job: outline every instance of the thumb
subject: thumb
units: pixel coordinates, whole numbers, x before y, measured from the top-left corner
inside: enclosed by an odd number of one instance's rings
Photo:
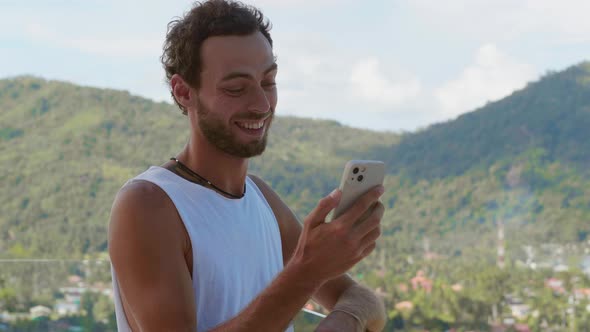
[[[324,223],[327,216],[338,204],[340,200],[341,196],[341,191],[338,189],[336,189],[327,196],[321,199],[315,209],[309,214],[307,222],[309,223],[311,227]]]

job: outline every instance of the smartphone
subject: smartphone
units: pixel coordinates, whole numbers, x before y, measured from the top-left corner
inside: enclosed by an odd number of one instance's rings
[[[345,212],[356,202],[358,198],[371,189],[379,185],[383,184],[385,173],[385,165],[383,161],[367,160],[352,160],[346,163],[339,188],[342,193],[341,199],[338,206],[332,212],[332,216],[327,218],[328,222],[337,218]]]

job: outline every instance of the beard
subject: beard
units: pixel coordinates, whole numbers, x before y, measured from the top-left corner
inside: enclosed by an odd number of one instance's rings
[[[214,113],[209,109],[198,99],[197,113],[198,124],[201,131],[207,140],[213,145],[222,151],[230,155],[241,158],[248,158],[261,155],[266,148],[267,138],[274,115],[274,110],[270,110],[271,114],[265,122],[265,131],[262,138],[251,142],[245,143],[239,142],[236,135],[232,134],[231,128],[222,120],[216,117]],[[267,116],[266,114],[252,113],[248,113],[240,116],[240,120],[259,120]]]

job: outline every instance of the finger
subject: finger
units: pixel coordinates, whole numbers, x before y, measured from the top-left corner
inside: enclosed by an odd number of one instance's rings
[[[365,220],[359,221],[354,231],[362,238],[363,237],[374,229],[379,226],[384,213],[384,205],[380,202],[375,202],[371,208],[371,213]]]
[[[378,238],[380,237],[381,233],[380,227],[377,227],[370,232],[362,238],[360,246],[361,248],[365,248],[375,243]]]
[[[376,247],[376,243],[372,243],[372,244],[368,246],[368,247],[363,250],[362,256],[363,258],[368,256]]]
[[[359,218],[355,224],[360,224],[371,216],[373,212],[376,207],[376,204],[379,202],[374,202]]]
[[[325,220],[330,211],[334,209],[338,204],[340,200],[341,196],[341,191],[338,189],[336,189],[327,196],[321,199],[316,207],[309,215],[306,221],[311,227],[324,223]]]
[[[354,224],[370,207],[373,203],[377,201],[384,191],[384,186],[380,185],[373,188],[361,196],[348,211],[341,216],[342,222],[350,224]]]

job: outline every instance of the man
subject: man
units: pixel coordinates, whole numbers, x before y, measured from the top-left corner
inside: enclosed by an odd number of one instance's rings
[[[379,226],[384,206],[377,200],[384,190],[381,186],[364,195],[347,213],[330,223],[325,223],[326,215],[337,205],[340,195],[337,190],[320,201],[301,226],[294,215],[273,190],[259,178],[247,174],[248,158],[263,153],[277,102],[275,79],[277,72],[268,23],[256,8],[225,0],[212,0],[196,4],[183,18],[170,23],[162,59],[174,100],[188,117],[190,136],[187,144],[178,155],[159,167],[154,166],[128,182],[119,192],[113,205],[109,230],[109,243],[119,331],[292,331],[291,321],[311,297],[331,312],[318,326],[317,331],[381,331],[386,323],[383,303],[370,291],[347,276],[345,272],[373,251],[380,233]],[[368,217],[360,218],[368,209],[372,209]]]

